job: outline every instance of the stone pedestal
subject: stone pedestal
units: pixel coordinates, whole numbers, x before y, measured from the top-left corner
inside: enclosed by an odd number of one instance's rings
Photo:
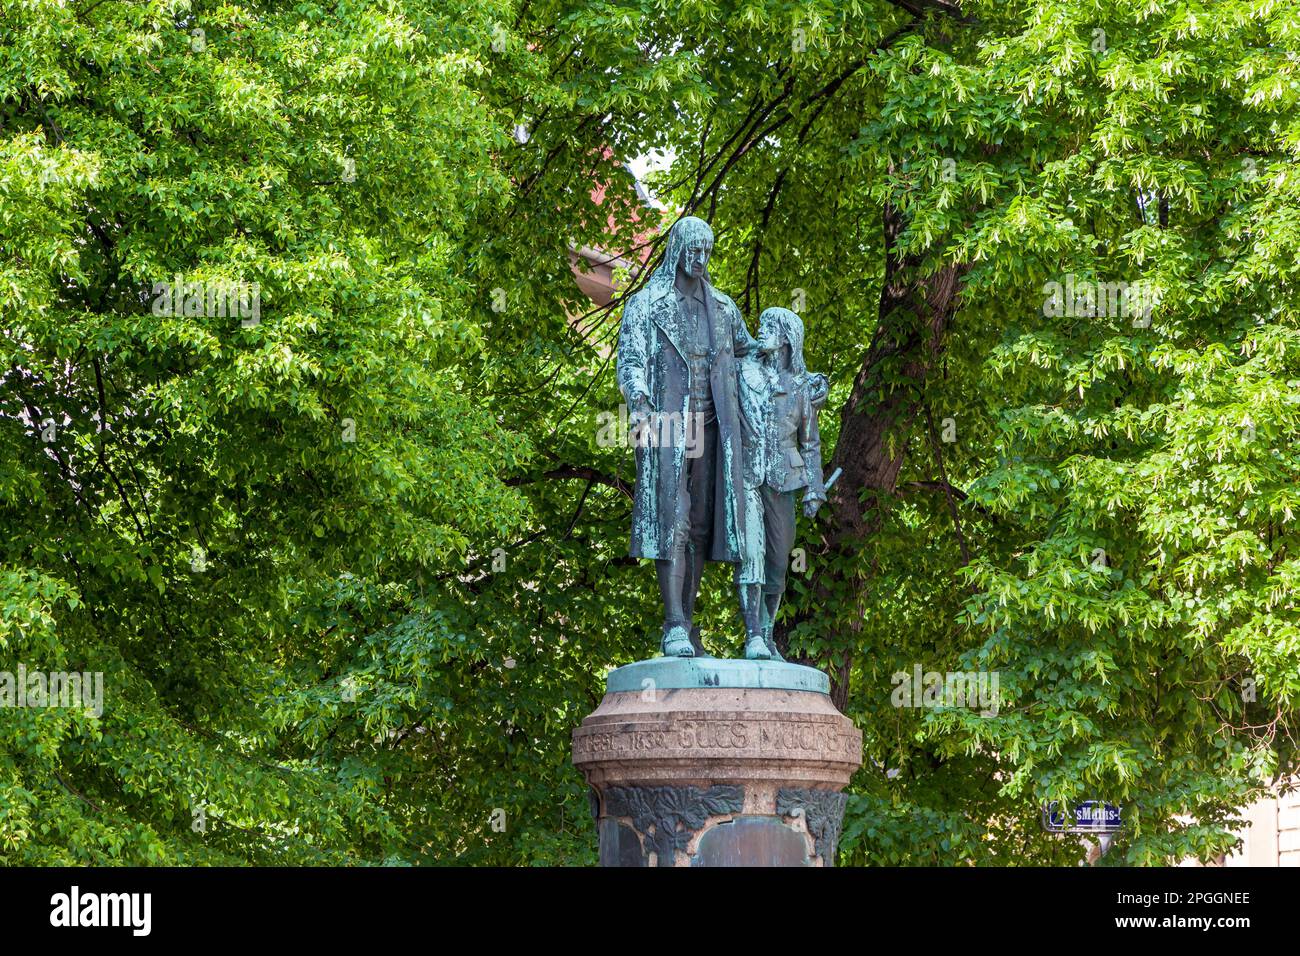
[[[786,663],[723,659],[657,658],[612,670],[603,701],[573,734],[573,760],[591,787],[603,866],[833,866],[846,798],[840,792],[861,762],[861,732],[831,704],[827,676],[814,669]]]

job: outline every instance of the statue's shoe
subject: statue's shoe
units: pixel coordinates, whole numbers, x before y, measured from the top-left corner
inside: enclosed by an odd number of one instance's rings
[[[770,653],[774,661],[779,661],[784,662],[785,658],[781,656],[781,651],[776,649],[776,637],[772,636],[772,627],[770,622],[768,626],[763,628],[763,639],[767,644],[767,653]]]
[[[666,657],[695,657],[695,648],[691,641],[689,632],[683,627],[678,624],[665,630],[661,644],[661,654]]]
[[[703,645],[698,626],[693,626],[691,630],[690,636],[694,651],[694,656],[701,659],[716,659],[715,656],[707,652]]]
[[[756,633],[748,636],[745,646],[745,658],[752,660],[767,660],[771,658],[771,651],[769,650],[767,642],[761,633]]]

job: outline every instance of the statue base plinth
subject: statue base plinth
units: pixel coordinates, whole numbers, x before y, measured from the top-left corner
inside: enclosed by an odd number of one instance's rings
[[[612,670],[602,702],[573,733],[573,761],[589,783],[599,832],[601,866],[766,866],[833,865],[845,801],[841,791],[861,762],[862,733],[831,704],[826,675],[809,667],[779,662],[722,659],[658,658]]]

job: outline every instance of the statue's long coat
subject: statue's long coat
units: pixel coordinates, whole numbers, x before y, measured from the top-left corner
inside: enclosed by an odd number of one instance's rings
[[[686,427],[691,413],[689,370],[682,347],[684,337],[672,278],[680,251],[671,244],[664,269],[628,300],[623,314],[618,346],[617,381],[630,408],[637,392],[647,395],[655,413],[677,412],[671,442],[660,442],[660,419],[654,422],[652,441],[639,442],[635,452],[637,469],[630,552],[634,558],[669,559],[672,529],[679,519],[684,528],[687,516],[678,512],[687,505],[685,492],[687,443]],[[734,302],[705,281],[705,288],[719,328],[725,330],[711,372],[712,393],[719,433],[715,470],[715,505],[708,560],[740,562],[744,511],[741,434],[738,404],[736,357],[756,347]],[[700,429],[695,441],[704,440]]]

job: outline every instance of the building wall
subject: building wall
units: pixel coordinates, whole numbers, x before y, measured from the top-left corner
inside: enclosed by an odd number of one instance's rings
[[[1226,857],[1224,865],[1231,867],[1278,867],[1277,812],[1277,798],[1270,797],[1259,801],[1247,808],[1244,814],[1250,825],[1238,833],[1243,839],[1242,849]]]
[[[1300,790],[1295,790],[1277,798],[1277,838],[1279,866],[1300,866]]]
[[[1243,842],[1241,850],[1226,857],[1225,866],[1300,867],[1300,788],[1259,800],[1246,809],[1244,815],[1251,825],[1239,832]],[[1300,777],[1292,781],[1292,787],[1300,786]]]

